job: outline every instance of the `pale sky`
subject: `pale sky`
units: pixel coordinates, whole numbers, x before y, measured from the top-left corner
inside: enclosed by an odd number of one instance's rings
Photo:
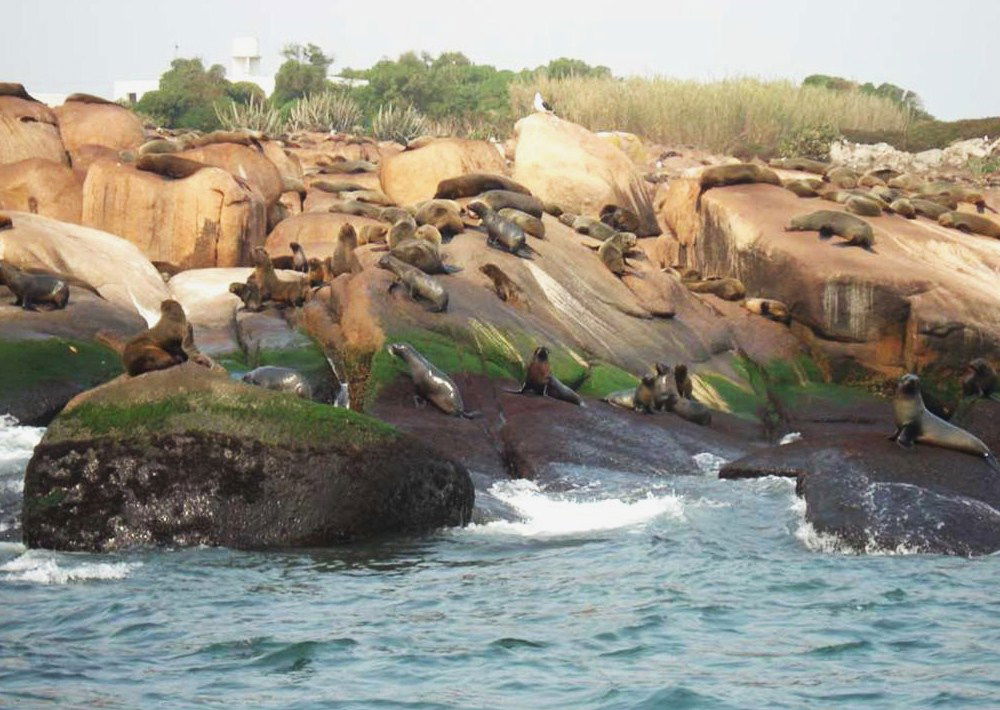
[[[233,37],[258,36],[265,73],[272,74],[280,63],[279,49],[288,42],[315,42],[337,58],[332,71],[345,67],[364,68],[383,57],[394,58],[404,51],[461,51],[474,61],[512,69],[534,67],[562,55],[609,66],[616,75],[651,74],[700,79],[750,76],[799,80],[812,73],[834,74],[862,81],[887,81],[918,92],[930,113],[945,120],[1000,115],[1000,82],[997,78],[995,48],[1000,27],[1000,2],[989,0],[894,0],[674,0],[587,2],[414,0],[398,3],[385,0],[169,0],[165,2],[110,0],[2,0],[5,32],[0,55],[0,81],[18,81],[35,93],[79,91],[109,96],[114,79],[158,78],[176,54],[227,66]]]

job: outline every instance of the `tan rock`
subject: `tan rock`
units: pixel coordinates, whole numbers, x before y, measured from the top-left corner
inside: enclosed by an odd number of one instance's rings
[[[11,96],[0,96],[0,164],[15,162],[29,158],[41,158],[68,164],[66,151],[59,133],[56,116],[51,109],[41,103]]]
[[[89,145],[103,146],[116,151],[136,149],[144,142],[144,133],[142,123],[134,113],[123,107],[116,104],[99,104],[71,101],[53,109],[58,121],[59,132],[66,149],[75,163],[77,151],[84,146]]]
[[[488,142],[453,138],[443,138],[432,142],[418,149],[405,151],[384,159],[381,165],[380,176],[383,191],[398,204],[407,205],[433,198],[440,181],[470,173],[491,173],[503,175],[507,172],[504,161],[495,148]]]
[[[231,143],[216,143],[199,148],[178,152],[178,156],[220,168],[245,181],[263,196],[265,207],[276,203],[282,192],[282,180],[280,172],[274,163],[254,147]]]
[[[263,244],[265,235],[265,210],[261,197],[224,170],[208,167],[184,179],[173,180],[129,166],[108,161],[98,161],[91,166],[83,187],[83,224],[117,234],[134,243],[152,260],[167,262],[183,268],[200,268],[212,266],[236,266],[248,262],[252,248]]]
[[[265,246],[272,257],[291,254],[290,244],[295,241],[301,245],[308,258],[316,257],[321,259],[333,255],[337,235],[342,225],[346,223],[352,224],[356,231],[360,231],[362,226],[384,224],[376,220],[365,217],[336,213],[308,212],[283,220],[268,236]]]
[[[31,158],[12,163],[0,165],[0,207],[39,214],[59,220],[79,224],[81,220],[83,177],[63,163],[39,158]]]

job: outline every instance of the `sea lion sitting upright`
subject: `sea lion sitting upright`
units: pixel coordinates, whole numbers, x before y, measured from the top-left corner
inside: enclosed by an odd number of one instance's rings
[[[1000,224],[989,218],[977,214],[954,211],[948,211],[938,216],[938,222],[941,226],[953,228],[963,232],[981,235],[994,238],[1000,238]]]
[[[13,293],[15,297],[14,305],[21,306],[24,311],[36,311],[38,306],[45,306],[47,310],[58,310],[63,309],[67,306],[69,299],[69,290],[67,285],[63,280],[50,275],[29,273],[21,270],[4,260],[0,260],[0,275],[3,281]]]
[[[998,377],[995,369],[982,357],[971,360],[961,378],[963,396],[969,396],[985,398],[990,398],[998,389]]]
[[[494,290],[500,300],[513,305],[517,305],[523,301],[523,293],[519,286],[498,266],[492,263],[488,263],[480,267],[480,271],[492,281]]]
[[[279,279],[269,256],[263,247],[255,247],[252,252],[252,258],[255,266],[254,277],[259,287],[262,301],[270,300],[283,305],[299,306],[303,304],[308,294],[308,287],[306,279],[287,281]]]
[[[913,373],[902,376],[898,383],[893,403],[896,430],[889,438],[905,448],[911,448],[916,442],[955,450],[985,458],[993,468],[1000,469],[994,456],[983,442],[970,433],[941,419],[926,409],[921,395],[919,378]]]
[[[868,223],[856,216],[842,212],[830,210],[820,210],[809,214],[795,217],[785,231],[818,231],[821,238],[826,239],[836,234],[848,240],[842,246],[859,246],[871,252],[875,239],[872,228]]]
[[[318,287],[330,281],[331,279],[326,259],[319,259],[314,257],[309,259],[308,283],[312,287]]]
[[[277,391],[290,393],[305,399],[311,399],[313,395],[312,385],[298,371],[290,368],[274,366],[261,366],[243,375],[242,381],[254,385]]]
[[[687,365],[683,364],[679,364],[674,368],[675,382],[678,393],[681,398],[689,400],[693,400],[693,384],[689,374]]]
[[[525,233],[518,225],[499,216],[493,209],[483,202],[477,201],[468,204],[468,209],[480,218],[488,236],[487,245],[494,247],[522,257],[526,256],[529,250]]]
[[[394,248],[404,241],[410,239],[414,239],[416,230],[416,222],[411,216],[407,216],[395,222],[388,232],[386,241],[390,250]]]
[[[308,273],[309,269],[309,262],[300,244],[296,242],[291,242],[289,246],[292,252],[292,256],[280,256],[272,258],[272,265],[277,268],[297,271],[301,273]]]
[[[633,399],[633,403],[634,411],[649,414],[653,414],[655,410],[655,394],[656,376],[652,374],[646,374],[641,379],[634,392]]]
[[[672,368],[667,363],[656,363],[655,368],[656,374],[653,389],[653,406],[656,411],[671,411],[679,398],[679,394],[677,390],[675,375]]]
[[[229,287],[230,292],[238,297],[242,302],[242,309],[251,312],[259,312],[262,308],[262,301],[259,287],[255,281],[252,278],[245,283],[237,282],[231,283]]]
[[[547,347],[539,346],[535,350],[525,372],[525,379],[520,390],[504,390],[509,393],[524,394],[529,392],[539,395],[545,395],[548,387],[551,374],[551,367],[549,361]]]
[[[332,256],[327,266],[330,272],[328,276],[332,279],[342,274],[360,273],[362,269],[361,265],[355,253],[358,243],[356,231],[351,223],[344,223],[340,228],[336,240],[336,245]]]
[[[622,276],[631,272],[626,257],[629,251],[635,244],[635,235],[623,232],[612,236],[604,241],[597,249],[598,256],[611,273],[617,276]]]
[[[409,366],[418,401],[429,401],[440,410],[449,416],[459,416],[471,419],[481,415],[476,411],[466,411],[459,389],[450,377],[427,360],[409,343],[393,343],[388,346],[388,352],[401,359]]]
[[[197,350],[194,344],[192,326],[187,320],[181,304],[174,300],[166,300],[161,303],[161,317],[155,325],[139,334],[127,342],[122,353],[122,359],[127,373],[132,376],[155,370],[161,370],[183,363],[190,359],[203,366],[210,367],[212,362]]]
[[[392,272],[398,278],[390,286],[390,290],[401,284],[406,287],[410,297],[415,300],[419,298],[428,302],[428,309],[434,312],[441,312],[446,311],[449,299],[448,292],[435,279],[416,268],[403,262],[389,254],[384,254],[377,263],[378,267]]]

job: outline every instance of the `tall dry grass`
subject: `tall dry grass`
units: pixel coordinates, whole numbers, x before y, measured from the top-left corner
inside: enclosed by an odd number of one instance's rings
[[[691,145],[719,152],[732,152],[737,148],[775,151],[781,141],[805,129],[828,125],[838,130],[906,131],[911,119],[907,112],[885,98],[854,92],[845,92],[810,86],[800,86],[788,81],[766,81],[750,78],[738,78],[706,83],[665,78],[569,78],[556,80],[540,77],[527,82],[510,84],[509,91],[515,116],[530,112],[535,91],[539,91],[554,107],[558,115],[594,130],[623,130],[663,144]]]

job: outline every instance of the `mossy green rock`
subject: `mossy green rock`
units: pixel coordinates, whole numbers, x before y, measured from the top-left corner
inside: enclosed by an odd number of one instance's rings
[[[468,471],[417,440],[374,418],[234,382],[223,373],[190,363],[168,370],[118,379],[73,399],[49,427],[26,472],[23,523],[24,542],[30,546],[55,549],[103,551],[145,545],[218,545],[255,549],[292,546],[319,546],[395,533],[415,533],[468,522],[475,497]]]

